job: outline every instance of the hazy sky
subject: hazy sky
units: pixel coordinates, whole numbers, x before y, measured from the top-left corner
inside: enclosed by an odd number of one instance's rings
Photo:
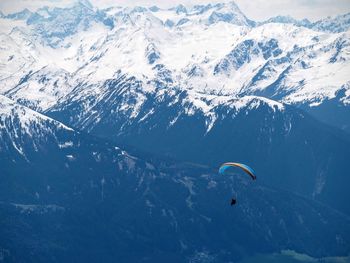
[[[298,19],[305,18],[312,20],[316,20],[320,18],[342,14],[350,12],[350,0],[235,0],[237,4],[241,9],[250,19],[257,20],[263,20],[276,15],[290,15]],[[90,2],[96,6],[101,8],[113,5],[122,5],[129,6],[140,5],[147,6],[156,5],[164,8],[176,5],[182,3],[186,5],[190,5],[204,3],[223,2],[227,2],[227,0],[218,1],[202,0],[127,0],[91,0]],[[0,0],[0,10],[6,13],[17,11],[26,7],[32,10],[44,5],[55,6],[63,6],[71,4],[74,0]]]

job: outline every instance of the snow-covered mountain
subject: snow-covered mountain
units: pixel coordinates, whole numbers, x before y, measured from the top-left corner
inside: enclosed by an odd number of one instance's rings
[[[282,152],[293,145],[292,137],[305,142],[298,158],[309,151],[312,129],[320,129],[318,140],[326,139],[331,144],[342,145],[343,136],[329,130],[288,105],[300,107],[323,121],[347,130],[349,126],[349,60],[350,52],[349,31],[336,33],[292,24],[290,19],[273,19],[269,22],[258,24],[247,19],[234,2],[229,3],[188,6],[181,5],[168,9],[136,7],[111,7],[100,11],[85,1],[66,8],[42,8],[25,15],[3,16],[2,40],[5,44],[2,55],[5,62],[1,73],[0,91],[3,95],[21,104],[46,114],[70,126],[105,138],[138,147],[143,150],[198,162],[208,162],[215,165],[223,159],[235,156],[235,150],[219,150],[223,138],[230,138],[232,149],[240,148],[249,160],[259,163],[260,154],[252,155],[246,149],[254,150],[258,144],[264,156],[271,156],[262,168],[266,173],[276,160],[281,163],[285,162],[281,153],[270,155],[269,151],[283,142]],[[332,151],[318,150],[307,163],[310,170],[297,171],[297,162],[285,163],[286,178],[293,178],[296,172],[303,176],[311,172],[314,179],[306,191],[299,189],[299,179],[293,189],[312,196],[320,195],[316,182],[332,175],[334,170],[323,167],[323,163],[333,162],[327,166],[341,167],[346,150],[342,146]],[[236,137],[252,147],[237,147]],[[196,154],[190,149],[198,149],[202,147],[201,154]],[[274,181],[278,173],[278,168],[269,180]],[[298,131],[301,127],[308,127],[301,135]],[[311,151],[318,145],[318,141],[313,141]],[[251,135],[247,130],[256,131]],[[316,179],[322,173],[322,179]],[[340,117],[334,118],[335,112]]]
[[[335,17],[329,17],[319,20],[315,22],[310,22],[308,19],[298,20],[290,16],[279,16],[273,17],[259,24],[272,23],[281,23],[292,24],[297,26],[310,28],[310,29],[323,32],[336,33],[348,31],[350,27],[350,13],[346,13],[348,14],[339,15]]]
[[[217,4],[199,5],[188,7],[181,5],[168,9],[137,7],[133,8],[115,7],[99,10],[85,1],[66,8],[44,7],[35,11],[25,10],[19,13],[4,15],[1,19],[2,65],[0,72],[0,92],[8,97],[40,111],[45,111],[63,101],[72,90],[80,86],[99,86],[104,82],[121,74],[136,78],[142,86],[142,92],[148,92],[156,86],[170,86],[200,94],[195,96],[229,95],[233,97],[249,95],[262,96],[285,103],[303,107],[318,116],[318,108],[324,102],[336,99],[338,103],[337,107],[333,107],[330,111],[343,107],[347,110],[349,103],[349,46],[348,15],[325,19],[311,24],[306,21],[298,21],[288,17],[277,17],[260,24],[250,20],[242,13],[234,2]],[[346,130],[349,126],[348,120],[343,118],[334,124]],[[323,120],[332,123],[331,118]],[[338,22],[339,28],[333,29]]]
[[[126,262],[170,262],[227,262],[239,260],[247,254],[277,252],[283,249],[291,249],[317,257],[346,255],[349,250],[349,177],[346,172],[350,147],[349,131],[350,123],[350,50],[348,14],[315,22],[299,21],[289,17],[275,17],[263,23],[256,23],[245,16],[234,2],[191,6],[180,5],[167,9],[156,7],[111,7],[100,10],[85,0],[66,7],[46,7],[9,14],[0,13],[0,212],[0,260],[11,262],[62,262],[95,261],[114,262],[116,258]],[[215,168],[223,162],[233,160],[253,164],[259,179],[253,184],[241,175],[217,177]],[[233,190],[239,197],[239,206],[233,211],[227,203]]]
[[[73,131],[72,129],[54,120],[32,110],[26,107],[20,105],[1,95],[0,96],[0,135],[1,139],[0,144],[0,153],[2,157],[11,160],[15,163],[17,158],[21,157],[25,160],[29,161],[29,158],[33,157],[34,151],[39,151],[41,147],[50,141],[56,141],[58,146],[60,145],[64,145],[69,142],[61,142],[57,140],[57,135],[65,132],[69,133]]]

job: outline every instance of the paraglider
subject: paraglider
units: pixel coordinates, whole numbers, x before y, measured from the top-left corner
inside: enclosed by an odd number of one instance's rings
[[[256,176],[255,173],[252,168],[251,168],[247,165],[240,163],[229,162],[222,164],[219,169],[219,174],[224,174],[227,169],[231,167],[238,167],[240,168],[246,173],[254,180],[256,180]],[[231,206],[235,205],[236,204],[236,200],[237,199],[233,198],[231,200]]]

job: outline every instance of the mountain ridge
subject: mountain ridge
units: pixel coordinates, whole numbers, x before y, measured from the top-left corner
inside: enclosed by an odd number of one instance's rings
[[[8,61],[0,72],[0,93],[26,105],[43,112],[54,106],[75,88],[87,81],[91,84],[113,78],[123,69],[123,74],[135,77],[150,86],[163,79],[162,85],[178,86],[185,90],[196,90],[200,93],[215,94],[229,94],[235,96],[253,95],[262,96],[302,108],[318,118],[322,110],[321,103],[335,99],[347,111],[349,98],[347,73],[349,66],[349,35],[348,30],[338,33],[314,31],[312,27],[299,27],[293,18],[282,18],[253,26],[234,3],[222,3],[213,5],[200,5],[177,12],[176,8],[164,9],[131,8],[115,7],[103,10],[92,8],[85,4],[78,4],[71,7],[44,9],[49,13],[31,18],[30,23],[8,18],[1,18],[4,25],[2,40],[6,52],[1,53],[4,61]],[[342,118],[336,123],[329,117],[321,120],[344,129],[350,126],[346,118]],[[347,15],[337,17],[340,22],[346,19]],[[66,32],[58,32],[58,28],[67,28]],[[330,111],[337,112],[337,107],[331,107]],[[201,47],[195,44],[201,40]],[[211,19],[213,13],[215,18]]]

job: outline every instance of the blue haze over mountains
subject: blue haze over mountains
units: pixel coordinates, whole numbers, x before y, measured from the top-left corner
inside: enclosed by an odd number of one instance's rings
[[[84,0],[66,8],[42,8],[36,11],[26,9],[14,14],[0,14],[1,31],[0,100],[0,262],[238,262],[250,256],[291,250],[320,259],[328,257],[348,257],[350,250],[349,162],[350,150],[350,86],[349,77],[350,46],[349,35],[350,13],[313,22],[278,16],[261,23],[254,22],[245,16],[234,2],[187,7],[182,5],[166,10],[155,7],[113,7],[100,10]],[[217,167],[224,161],[238,161],[251,165],[258,175],[256,183],[239,171],[233,171],[226,176],[217,175]],[[239,199],[237,205],[230,208],[229,201],[233,194]],[[193,51],[191,44],[199,39],[205,43]]]

